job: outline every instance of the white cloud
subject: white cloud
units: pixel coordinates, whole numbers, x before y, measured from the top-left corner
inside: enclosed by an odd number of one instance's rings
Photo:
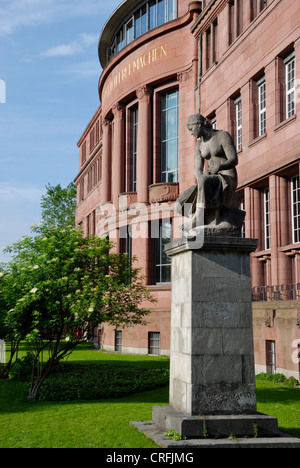
[[[83,48],[79,44],[75,42],[72,42],[68,44],[63,44],[53,48],[51,48],[47,50],[40,54],[41,57],[51,57],[70,56],[75,55],[79,53],[83,52]]]
[[[76,40],[71,42],[67,44],[63,44],[49,49],[45,51],[40,54],[41,57],[51,57],[72,56],[84,52],[85,49],[91,45],[97,43],[98,39],[98,35],[94,34],[90,34],[82,33]]]

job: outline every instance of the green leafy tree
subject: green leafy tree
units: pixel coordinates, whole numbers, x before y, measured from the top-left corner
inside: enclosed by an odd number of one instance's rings
[[[46,194],[41,197],[42,221],[43,229],[54,228],[52,227],[63,228],[67,226],[75,226],[76,194],[77,192],[75,184],[72,182],[63,189],[60,184],[53,186],[49,184],[46,185]]]
[[[7,361],[0,363],[0,378],[7,378],[18,357],[19,346],[21,341],[25,336],[27,328],[26,317],[19,317],[17,324],[7,320],[7,316],[18,300],[22,297],[24,293],[23,289],[24,285],[22,281],[22,269],[18,262],[12,262],[7,264],[2,263],[0,266],[0,338],[5,340],[7,345],[8,357]]]
[[[80,342],[86,340],[91,329],[101,323],[106,322],[119,329],[125,326],[145,323],[145,317],[149,311],[140,305],[145,302],[154,300],[144,286],[140,271],[129,264],[127,255],[121,255],[113,252],[111,243],[106,239],[101,239],[95,236],[84,237],[80,229],[69,227],[64,229],[50,228],[32,237],[28,236],[8,248],[14,259],[13,263],[18,265],[18,278],[22,286],[14,306],[9,309],[5,316],[5,325],[11,329],[12,333],[20,337],[24,335],[30,350],[33,364],[31,386],[28,398],[35,401],[43,381],[56,366],[60,360],[69,355]]]
[[[23,289],[27,283],[23,273],[24,264],[20,254],[13,262],[5,263],[0,263],[0,339],[4,339],[8,345],[9,356],[6,363],[0,363],[0,378],[7,378],[18,356],[19,345],[26,332],[26,322],[20,328],[21,318],[18,318],[19,328],[18,332],[13,324],[6,321],[6,317],[9,310],[13,308],[16,302],[23,297],[24,291]],[[46,194],[42,196],[41,200],[42,218],[42,223],[32,226],[32,233],[40,233],[45,232],[50,228],[62,228],[66,226],[74,226],[75,220],[76,198],[76,188],[73,182],[63,189],[61,185],[51,186],[49,183],[46,187]],[[22,248],[26,245],[26,253],[28,246],[28,239],[15,244],[15,249],[19,249],[19,255]]]

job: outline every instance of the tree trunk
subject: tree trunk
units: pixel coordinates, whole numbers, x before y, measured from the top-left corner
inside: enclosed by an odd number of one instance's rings
[[[31,387],[28,396],[28,400],[31,401],[36,401],[38,396],[38,391],[39,393],[40,388],[44,381],[46,377],[46,375],[38,378],[37,378]]]
[[[28,396],[28,400],[31,401],[36,401],[38,396],[38,393],[42,385],[46,378],[56,365],[56,362],[50,361],[48,361],[44,368],[38,371],[38,376],[34,379],[33,377],[31,384],[31,385]],[[33,376],[34,374],[34,368],[33,370]]]

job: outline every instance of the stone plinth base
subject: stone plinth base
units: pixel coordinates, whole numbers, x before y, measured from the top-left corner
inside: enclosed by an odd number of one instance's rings
[[[239,438],[234,436],[234,433],[231,437],[223,438],[208,438],[196,439],[174,440],[168,438],[164,433],[164,431],[152,421],[141,421],[139,422],[130,422],[131,425],[150,439],[160,447],[175,450],[181,450],[188,449],[189,451],[193,451],[193,449],[216,448],[296,448],[300,448],[300,439],[295,438],[283,433],[279,433],[275,436],[259,437],[247,437]]]
[[[167,245],[166,253],[172,257],[171,351],[169,406],[153,406],[153,421],[135,422],[130,423],[160,446],[166,448],[279,448],[300,447],[300,440],[279,433],[276,418],[257,413],[252,322],[252,303],[249,254],[257,248],[257,240],[228,237],[209,237],[205,236],[196,239],[186,238]],[[169,440],[166,434],[171,430],[176,432],[180,440]]]
[[[160,427],[162,431],[167,432],[172,429],[182,436],[188,439],[207,438],[227,438],[231,435],[238,437],[262,437],[279,435],[277,418],[258,413],[253,415],[228,415],[198,416],[192,416],[176,411],[169,406],[154,406],[152,414],[153,423]]]

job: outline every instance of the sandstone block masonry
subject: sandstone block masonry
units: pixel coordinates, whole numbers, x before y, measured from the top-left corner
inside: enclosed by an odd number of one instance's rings
[[[256,246],[256,241],[251,239],[218,238],[216,245],[213,240],[208,238],[201,249],[193,249],[186,239],[172,243],[167,251],[172,257],[172,293],[171,338],[170,401],[170,406],[176,410],[191,415],[225,415],[252,414],[256,413],[256,404],[251,297],[251,286],[249,262],[249,254]]]

